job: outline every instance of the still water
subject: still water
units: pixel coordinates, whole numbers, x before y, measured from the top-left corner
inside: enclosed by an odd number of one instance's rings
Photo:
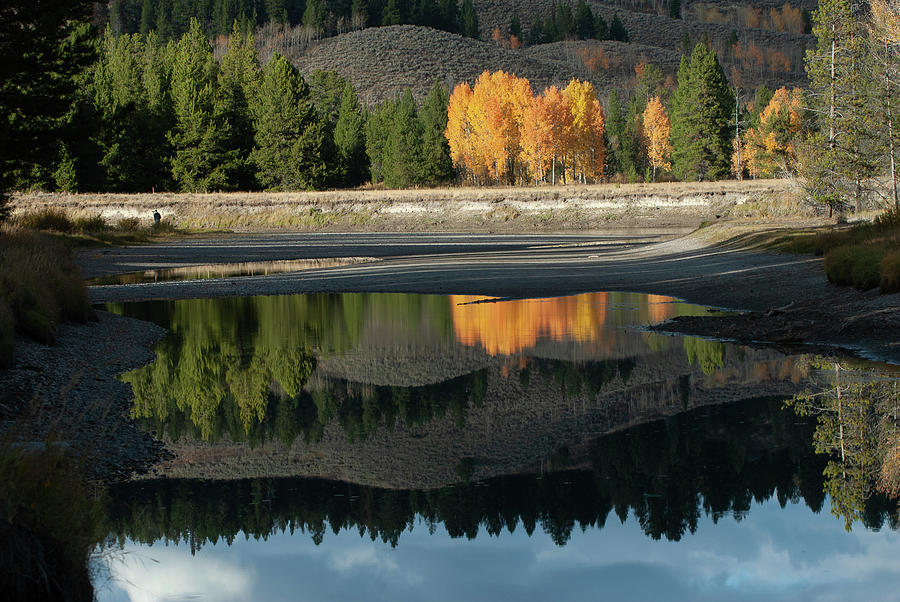
[[[123,376],[135,391],[134,417],[165,439],[174,456],[147,478],[113,488],[106,524],[111,540],[96,581],[100,600],[255,600],[334,599],[478,600],[617,599],[896,599],[900,594],[896,505],[885,496],[897,487],[890,468],[900,434],[885,417],[897,402],[897,379],[843,372],[834,361],[648,332],[642,328],[678,315],[706,314],[712,310],[666,297],[619,293],[593,293],[569,297],[517,300],[478,297],[386,294],[303,295],[109,305],[110,310],[154,321],[170,329],[152,364]],[[786,409],[783,401],[807,390],[817,395]],[[829,391],[839,391],[840,412],[829,411]],[[833,454],[835,432],[840,432],[842,455]]]

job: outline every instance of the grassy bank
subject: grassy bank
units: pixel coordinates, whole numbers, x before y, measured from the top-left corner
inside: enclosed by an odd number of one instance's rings
[[[0,368],[12,365],[16,334],[49,344],[55,343],[57,325],[62,321],[86,322],[94,318],[86,289],[68,246],[52,236],[18,228],[4,228],[0,233]]]
[[[0,525],[0,587],[8,600],[57,600],[88,601],[93,600],[93,587],[90,580],[89,559],[99,539],[99,527],[102,515],[102,489],[84,478],[76,461],[68,457],[62,449],[47,446],[46,450],[25,450],[6,441],[0,444]]]
[[[900,292],[900,211],[887,211],[873,222],[820,233],[796,240],[794,245],[801,250],[825,256],[824,266],[829,281],[842,286],[853,286],[860,290],[868,290],[879,287],[883,293]]]

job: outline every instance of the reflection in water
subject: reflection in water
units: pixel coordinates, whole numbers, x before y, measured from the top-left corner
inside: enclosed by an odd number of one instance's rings
[[[754,502],[804,503],[817,514],[829,497],[833,513],[870,528],[897,527],[896,505],[883,495],[897,493],[900,433],[897,381],[839,373],[820,391],[797,396],[816,366],[810,359],[690,337],[670,337],[631,328],[706,309],[665,298],[617,293],[600,293],[541,300],[492,300],[479,297],[370,294],[320,295],[160,302],[109,306],[115,311],[154,320],[172,331],[158,346],[156,362],[124,376],[136,392],[134,415],[164,435],[175,457],[159,469],[159,478],[114,486],[106,527],[119,541],[188,543],[192,552],[222,539],[229,544],[240,535],[262,539],[299,530],[324,547],[349,531],[394,545],[416,525],[457,538],[512,531],[541,532],[570,551],[576,529],[609,531],[610,514],[623,521],[632,516],[648,538],[680,541],[704,524],[745,520]],[[803,545],[807,550],[845,545],[825,528]],[[745,530],[734,530],[733,557],[743,562]],[[800,417],[782,406],[790,398]],[[776,532],[761,534],[768,547]],[[713,577],[729,580],[735,571]]]
[[[824,471],[825,489],[831,498],[831,513],[845,520],[845,529],[850,530],[854,521],[866,522],[868,501],[873,495],[883,494],[896,499],[900,493],[900,378],[886,373],[849,369],[836,360],[827,363],[821,359],[817,365],[821,368],[814,391],[795,396],[788,404],[801,416],[817,416],[814,439],[815,451],[829,458]]]
[[[549,534],[557,545],[565,545],[575,528],[602,528],[611,512],[622,520],[632,513],[648,537],[676,541],[695,529],[700,516],[741,518],[750,509],[752,500],[759,502],[775,497],[782,504],[800,498],[815,512],[823,505],[822,472],[824,462],[808,445],[813,423],[798,420],[781,409],[780,400],[760,400],[719,406],[711,406],[601,437],[581,451],[562,448],[549,460],[545,475],[506,475],[475,484],[461,484],[434,490],[390,490],[317,479],[263,479],[220,482],[189,480],[162,480],[117,486],[111,496],[110,531],[139,542],[189,542],[193,550],[222,538],[229,542],[241,531],[250,536],[265,537],[277,532],[302,530],[320,544],[327,531],[354,530],[396,545],[401,533],[423,520],[430,525],[442,525],[452,537],[473,538],[481,532],[493,535],[522,528],[530,535],[537,527]]]
[[[732,347],[733,365],[725,370],[726,344],[693,338],[680,339],[630,330],[622,326],[648,324],[670,316],[701,313],[706,309],[665,297],[618,293],[595,293],[561,298],[481,302],[486,298],[383,294],[309,295],[159,302],[109,306],[113,310],[152,319],[173,331],[157,348],[157,361],[124,376],[135,392],[134,417],[146,420],[149,427],[178,441],[184,434],[201,440],[261,443],[275,438],[289,445],[299,436],[307,443],[320,443],[329,424],[338,422],[349,441],[361,441],[381,430],[393,431],[399,419],[406,427],[423,426],[450,414],[458,430],[464,427],[470,409],[483,407],[487,395],[491,406],[516,400],[524,411],[529,394],[554,416],[551,399],[568,408],[567,397],[595,407],[594,417],[581,417],[581,430],[613,427],[675,408],[741,397],[727,390],[768,381],[797,381],[797,368],[782,358],[776,379],[768,373],[772,357],[745,360],[741,349]],[[517,377],[519,387],[487,386],[493,380]]]
[[[127,273],[95,277],[85,280],[85,284],[89,286],[134,284],[155,282],[197,280],[246,276],[260,276],[296,272],[307,270],[342,266],[366,262],[377,261],[377,258],[363,257],[334,258],[291,260],[282,260],[201,265],[147,270]]]
[[[705,308],[683,303],[676,303],[672,297],[623,293],[587,293],[575,296],[542,299],[494,300],[490,297],[458,295],[450,296],[455,334],[460,343],[470,346],[479,346],[491,355],[513,355],[534,348],[540,339],[585,343],[595,349],[613,350],[616,341],[615,332],[607,323],[613,326],[659,323],[676,316],[706,313]]]

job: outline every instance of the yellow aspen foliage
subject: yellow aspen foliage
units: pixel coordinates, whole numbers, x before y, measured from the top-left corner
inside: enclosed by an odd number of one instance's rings
[[[583,182],[602,180],[606,152],[604,140],[605,121],[602,108],[590,83],[573,80],[563,92],[552,86],[536,97],[532,92],[529,81],[501,71],[490,73],[484,71],[471,88],[467,82],[456,86],[449,100],[446,131],[452,162],[476,183],[531,180],[538,183],[546,180],[548,175],[554,185],[559,174],[565,182],[566,174]]]
[[[647,154],[652,171],[653,180],[655,180],[658,169],[667,170],[671,169],[671,164],[668,159],[672,149],[670,139],[671,129],[669,117],[658,95],[649,100],[643,113],[643,131],[646,142]]]
[[[790,91],[783,87],[774,93],[773,97],[760,115],[759,125],[746,131],[742,148],[744,167],[752,177],[773,177],[782,171],[791,171],[796,165],[796,143],[802,127],[802,92],[797,88]]]
[[[571,169],[575,178],[583,182],[601,180],[604,174],[605,150],[604,136],[605,124],[602,107],[596,97],[595,91],[591,83],[573,79],[562,92],[567,101],[572,117],[573,137],[571,151]]]

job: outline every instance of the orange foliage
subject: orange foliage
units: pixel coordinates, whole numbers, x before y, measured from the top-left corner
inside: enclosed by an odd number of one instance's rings
[[[590,293],[574,296],[546,299],[529,299],[476,303],[492,297],[460,295],[451,296],[451,309],[456,337],[459,342],[468,346],[479,346],[492,355],[514,355],[534,347],[540,340],[571,341],[589,345],[597,350],[613,350],[615,343],[616,329],[605,326],[613,303],[609,293]],[[674,316],[676,308],[671,297],[648,295],[646,305],[639,308],[640,319],[657,324]]]
[[[768,104],[761,114],[758,126],[747,131],[742,149],[742,157],[744,165],[752,177],[771,177],[776,175],[778,171],[792,169],[796,162],[796,140],[802,128],[802,110],[803,104],[801,91],[796,88],[790,91],[783,87],[776,91]]]
[[[578,53],[580,59],[587,69],[592,73],[596,73],[598,69],[608,70],[610,66],[610,61],[604,50],[598,47],[591,48],[582,48]]]
[[[520,181],[527,178],[539,182],[545,179],[548,168],[555,175],[557,161],[562,161],[563,176],[567,171],[585,181],[602,179],[605,154],[603,113],[591,84],[573,79],[562,94],[556,87],[550,87],[540,96],[533,96],[528,80],[499,71],[492,74],[484,72],[471,89],[466,83],[457,86],[450,98],[446,134],[454,164],[466,170],[475,180]]]
[[[671,126],[669,118],[658,96],[654,96],[650,99],[643,113],[643,128],[647,149],[647,155],[655,178],[657,169],[669,170],[672,166],[667,159],[672,150],[670,139]]]

